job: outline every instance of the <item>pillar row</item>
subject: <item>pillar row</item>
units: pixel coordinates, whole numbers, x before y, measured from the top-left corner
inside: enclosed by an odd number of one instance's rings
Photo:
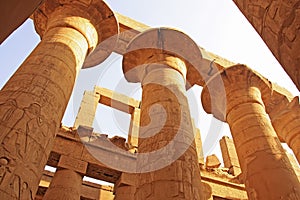
[[[86,56],[91,54],[96,47],[104,38],[102,32],[104,31],[114,36],[118,31],[118,27],[113,14],[103,1],[92,1],[85,3],[78,1],[65,1],[61,2],[48,0],[34,13],[34,21],[37,32],[41,35],[42,40],[6,84],[0,92],[0,126],[1,130],[0,137],[0,154],[2,173],[0,177],[0,199],[34,199],[42,173],[50,152],[55,134],[58,129],[72,91],[78,72],[84,63]]]
[[[184,52],[188,49],[192,52],[196,52],[194,42],[184,34],[176,30],[163,28],[149,30],[140,34],[131,41],[127,48],[127,52],[124,56],[123,61],[123,71],[126,79],[131,82],[141,82],[143,91],[142,93],[140,127],[138,142],[137,167],[137,179],[135,197],[136,200],[154,199],[201,199],[201,180],[191,118],[186,93],[186,82],[192,80],[186,80],[186,76],[191,65],[178,55],[178,51]],[[198,53],[196,57],[202,57],[198,48]],[[175,40],[177,43],[171,42]]]
[[[265,110],[263,100],[270,97],[271,92],[269,82],[261,77],[250,69],[243,65],[236,65],[226,69],[207,83],[202,92],[202,100],[205,111],[211,113],[217,118],[229,124],[244,178],[247,193],[250,200],[255,199],[299,199],[300,195],[300,184],[288,158],[284,151]]]

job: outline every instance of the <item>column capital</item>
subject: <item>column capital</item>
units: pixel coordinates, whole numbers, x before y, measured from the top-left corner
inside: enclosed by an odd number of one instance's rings
[[[299,133],[300,115],[300,110],[299,97],[297,96],[295,97],[294,97],[292,101],[286,104],[285,103],[285,107],[281,106],[277,108],[277,109],[270,113],[270,116],[273,126],[282,142],[285,142],[289,144],[292,137],[296,136],[296,134],[297,133]],[[289,133],[293,130],[295,134],[293,134],[289,135]]]
[[[195,84],[204,85],[204,80],[203,76],[212,70],[210,68],[209,61],[203,58],[200,50],[196,43],[187,35],[184,33],[175,29],[162,27],[160,28],[153,28],[139,34],[131,40],[127,47],[126,52],[123,56],[123,71],[126,79],[130,82],[141,82],[148,68],[152,64],[159,64],[166,65],[179,71],[184,77],[186,76],[187,83],[186,87],[189,88]],[[213,62],[214,71],[218,71]]]
[[[229,111],[236,106],[243,103],[251,102],[255,101],[256,98],[251,98],[251,96],[255,97],[256,93],[251,93],[251,90],[248,96],[244,93],[248,91],[252,88],[255,88],[259,90],[261,94],[263,101],[269,101],[272,91],[272,86],[270,82],[265,78],[258,73],[253,70],[242,64],[238,64],[227,68],[226,68],[213,76],[206,84],[203,88],[202,92],[201,97],[202,104],[204,109],[207,113],[212,114],[218,119],[222,121],[226,121],[226,117]],[[258,103],[262,102],[255,102]]]
[[[92,67],[99,64],[109,56],[114,48],[118,38],[119,26],[116,18],[112,10],[108,7],[104,1],[96,0],[47,0],[34,12],[33,17],[36,31],[42,38],[46,32],[53,28],[60,27],[68,27],[76,30],[82,34],[86,39],[89,45],[87,55],[88,55],[83,65],[83,68]]]

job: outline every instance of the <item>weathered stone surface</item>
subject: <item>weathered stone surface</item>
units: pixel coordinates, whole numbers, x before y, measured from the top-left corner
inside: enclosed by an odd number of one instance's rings
[[[81,187],[80,192],[81,190],[80,199],[84,200],[87,199],[107,200],[113,200],[114,198],[113,191],[113,187],[111,186],[102,185],[94,183],[87,181],[83,181]],[[48,171],[44,171],[43,175],[40,182],[39,187],[35,200],[42,200],[47,190],[48,190],[49,186],[53,179],[54,173]]]
[[[300,1],[298,0],[287,1],[283,0],[234,0],[235,3],[260,35],[274,55],[281,64],[287,73],[291,78],[299,90],[300,88],[300,74],[299,65],[300,57],[299,53],[300,49]]]
[[[96,93],[93,91],[85,91],[83,95],[83,97],[74,123],[74,127],[78,129],[79,125],[83,126],[92,127],[93,125],[94,120],[98,103],[99,103],[100,95]]]
[[[215,154],[211,155],[210,155],[206,157],[206,160],[205,165],[207,169],[217,168],[220,167],[221,163]]]
[[[206,59],[202,59],[201,51],[191,38],[179,31],[175,31],[169,28],[159,28],[157,29],[150,29],[136,36],[127,46],[127,51],[124,55],[123,64],[123,70],[126,79],[132,82],[140,82],[149,63],[153,62],[157,60],[162,60],[165,55],[174,56],[180,58],[184,64],[183,68],[174,60],[169,62],[170,65],[173,61],[172,67],[186,76],[186,87],[189,88],[195,84],[204,85],[204,82],[209,79],[210,76],[218,71],[218,69],[214,63]],[[137,69],[136,66],[140,66]]]
[[[149,155],[145,160],[137,158],[137,187],[135,195],[135,199],[139,200],[148,199],[201,199],[201,193],[200,172],[194,138],[192,123],[187,100],[185,87],[186,85],[185,78],[188,73],[189,67],[192,68],[190,63],[194,63],[197,56],[201,56],[199,49],[194,44],[192,40],[182,33],[175,30],[159,28],[147,31],[137,36],[129,43],[127,51],[123,59],[123,72],[128,81],[133,82],[141,82],[143,90],[142,96],[140,128],[138,148],[140,154]],[[179,45],[173,41],[179,42],[181,50],[178,49]],[[184,60],[189,56],[190,60]]]
[[[0,23],[2,27],[0,31],[0,44],[16,29],[23,23],[24,23],[29,16],[33,13],[35,9],[37,9],[39,5],[43,3],[44,0],[29,0],[25,1],[1,1],[0,4],[0,11],[1,15],[0,19]]]
[[[68,169],[72,170],[80,174],[86,174],[86,170],[87,170],[88,163],[81,160],[80,160],[73,158],[70,156],[61,155],[57,167],[61,168]]]
[[[105,4],[101,1],[95,1],[84,4],[78,1],[66,2],[47,1],[35,12],[35,25],[39,34],[41,35],[42,40],[31,54],[24,62],[6,84],[0,92],[0,115],[3,117],[0,123],[0,127],[5,130],[0,134],[1,142],[0,157],[8,161],[5,180],[1,176],[0,195],[0,199],[32,199],[38,187],[38,182],[48,157],[55,134],[60,123],[67,104],[70,97],[77,74],[83,63],[88,52],[95,48],[100,41],[98,35],[101,35],[102,30],[99,26],[103,17],[101,12],[106,10]],[[88,15],[86,11],[91,11]]]
[[[216,117],[220,119],[228,122],[235,145],[241,166],[249,199],[276,199],[285,198],[298,199],[300,195],[300,185],[296,175],[278,139],[265,110],[263,99],[270,97],[269,83],[247,67],[242,65],[236,65],[225,70],[209,82],[204,88],[201,96],[203,105],[206,112],[211,113]],[[224,88],[220,89],[220,83],[224,84]],[[272,192],[268,192],[268,188],[273,188]]]
[[[120,177],[114,186],[114,193],[115,197],[114,200],[132,200],[134,199],[134,195],[136,191],[136,180],[137,176],[136,174],[122,173]]]
[[[88,55],[83,64],[83,68],[92,67],[99,64],[107,58],[112,52],[118,38],[118,34],[119,30],[117,21],[113,13],[104,1],[90,0],[86,1],[82,0],[46,0],[33,15],[36,30],[41,37],[44,35],[45,31],[57,26],[74,28],[80,32],[87,33],[88,51]],[[65,16],[64,20],[58,20],[52,16],[59,18]],[[68,8],[72,8],[74,11],[68,11]],[[77,25],[81,23],[81,25]]]
[[[194,122],[194,120],[192,120],[192,121],[194,132],[195,143],[198,157],[198,161],[200,165],[200,166],[204,166],[204,155],[203,151],[202,142],[201,136],[200,129],[196,128]]]
[[[229,168],[229,173],[238,176],[241,172],[240,166],[239,162],[235,147],[233,141],[233,140],[226,136],[223,136],[221,140],[219,141],[223,159],[225,168],[226,167]]]
[[[286,104],[285,103],[285,107],[281,106],[282,107],[277,107],[277,109],[274,108],[270,114],[271,121],[273,125],[276,132],[281,139],[282,137],[282,141],[287,143],[288,145],[293,151],[299,163],[300,163],[300,112],[299,97],[295,97],[292,101]]]
[[[131,113],[131,117],[130,124],[128,134],[128,144],[131,152],[133,153],[137,152],[138,148],[137,149],[138,145],[139,128],[140,126],[140,108],[135,108],[132,114]]]
[[[98,158],[100,157],[104,160],[111,160],[111,162],[118,162],[117,158],[123,157],[123,162],[128,163],[132,162],[136,159],[133,155],[128,152],[128,155],[118,154],[121,152],[117,146],[112,143],[108,137],[98,134],[92,133],[89,129],[80,126],[79,129],[80,134],[78,136],[76,130],[74,135],[70,132],[62,131],[58,132],[56,137],[54,143],[51,154],[58,155],[57,157],[63,157],[67,158],[71,160],[70,162],[61,162],[60,160],[57,162],[51,160],[52,157],[49,158],[47,164],[53,167],[62,167],[74,170],[92,178],[98,179],[106,181],[113,183],[117,181],[122,172],[111,168],[102,163]],[[78,137],[85,132],[84,131],[91,133],[87,140],[83,141]],[[72,159],[74,164],[71,167]],[[131,155],[133,157],[126,157]]]
[[[111,107],[129,114],[133,114],[133,112],[135,108],[139,108],[140,104],[140,101],[134,99],[114,91],[104,88],[96,86],[95,86],[94,90],[96,94],[100,95],[99,103]]]
[[[248,199],[247,194],[245,190],[244,185],[242,184],[235,183],[232,177],[224,172],[222,173],[210,170],[209,171],[205,170],[201,170],[201,178],[203,190],[205,197],[204,199],[212,199],[216,198],[225,199],[237,199],[244,200]]]
[[[72,170],[66,169],[58,169],[55,173],[50,185],[44,197],[43,196],[43,200],[78,200],[80,199],[82,183],[82,176],[78,173]]]

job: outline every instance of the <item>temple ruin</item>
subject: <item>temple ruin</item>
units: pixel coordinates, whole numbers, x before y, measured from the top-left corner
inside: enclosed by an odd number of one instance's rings
[[[168,27],[152,28],[120,14],[113,12],[104,1],[92,0],[29,0],[20,2],[3,3],[3,8],[16,7],[22,13],[14,19],[14,14],[3,11],[2,18],[7,17],[7,25],[0,33],[1,42],[28,17],[34,20],[36,32],[41,36],[41,41],[0,91],[0,125],[1,129],[0,164],[0,199],[63,200],[169,200],[173,199],[198,200],[245,199],[254,200],[279,199],[300,200],[300,112],[299,97],[291,95],[289,91],[273,83],[246,65],[234,63],[201,48],[185,33]],[[252,24],[299,89],[300,85],[300,76],[298,68],[300,47],[299,32],[299,1],[287,1],[279,0],[267,1],[233,0]],[[96,85],[93,90],[85,92],[73,127],[66,127],[61,122],[72,92],[79,70],[95,66],[103,62],[113,52],[122,55],[122,69],[126,80],[131,83],[141,83],[143,99],[139,100]],[[187,98],[187,91],[195,85],[203,87],[200,99],[206,113],[229,125],[232,138],[224,137],[219,141],[222,154],[222,160],[215,155],[204,156],[201,138],[201,131],[195,125],[190,113],[190,108]],[[93,124],[98,104],[102,104],[130,115],[130,123],[127,139],[117,135],[113,137],[94,131]],[[82,180],[84,176],[111,183],[107,185]],[[291,155],[284,150],[281,143],[286,143],[295,154]],[[45,171],[45,165],[56,168],[55,172]]]

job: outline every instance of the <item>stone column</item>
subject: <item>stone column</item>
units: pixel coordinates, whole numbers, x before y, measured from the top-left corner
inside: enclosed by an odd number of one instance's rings
[[[283,142],[287,143],[288,145],[293,151],[298,161],[299,164],[300,162],[300,112],[299,97],[296,97],[284,107],[274,107],[269,113],[272,123],[276,132]]]
[[[78,200],[80,199],[83,175],[86,174],[88,163],[84,161],[65,155],[61,155],[57,166],[58,168],[54,175],[49,187],[44,195],[43,200]]]
[[[186,93],[186,76],[193,66],[194,58],[201,58],[201,53],[195,43],[186,35],[176,30],[164,28],[156,28],[142,33],[133,39],[129,44],[123,59],[123,71],[126,79],[131,82],[142,82],[142,87],[141,116],[137,160],[137,189],[135,195],[135,200],[156,199],[162,199],[166,200],[177,199],[201,199],[201,179],[193,132],[193,128]],[[187,80],[193,85],[193,80]],[[192,60],[185,60],[188,58]]]
[[[82,175],[72,170],[68,169],[57,169],[57,170],[54,175],[49,187],[46,192],[43,198],[43,200],[80,200],[81,191],[82,183]]]
[[[264,106],[263,100],[270,98],[271,91],[269,87],[270,83],[259,75],[243,65],[236,65],[226,69],[207,83],[202,92],[202,100],[204,108],[207,113],[211,113],[217,118],[228,123],[231,131],[244,178],[247,193],[250,200],[255,199],[300,199],[300,185],[296,175],[273,128]]]
[[[55,134],[58,129],[66,107],[70,97],[77,74],[83,64],[85,57],[89,54],[94,61],[95,57],[91,53],[100,42],[105,39],[104,35],[107,33],[113,34],[117,33],[118,27],[113,14],[103,1],[92,1],[88,4],[78,1],[68,1],[58,2],[48,0],[35,12],[34,19],[37,31],[43,39],[10,79],[0,92],[0,140],[1,144],[0,151],[1,166],[0,185],[0,199],[33,199],[38,187],[39,181],[50,152],[52,144]]]

